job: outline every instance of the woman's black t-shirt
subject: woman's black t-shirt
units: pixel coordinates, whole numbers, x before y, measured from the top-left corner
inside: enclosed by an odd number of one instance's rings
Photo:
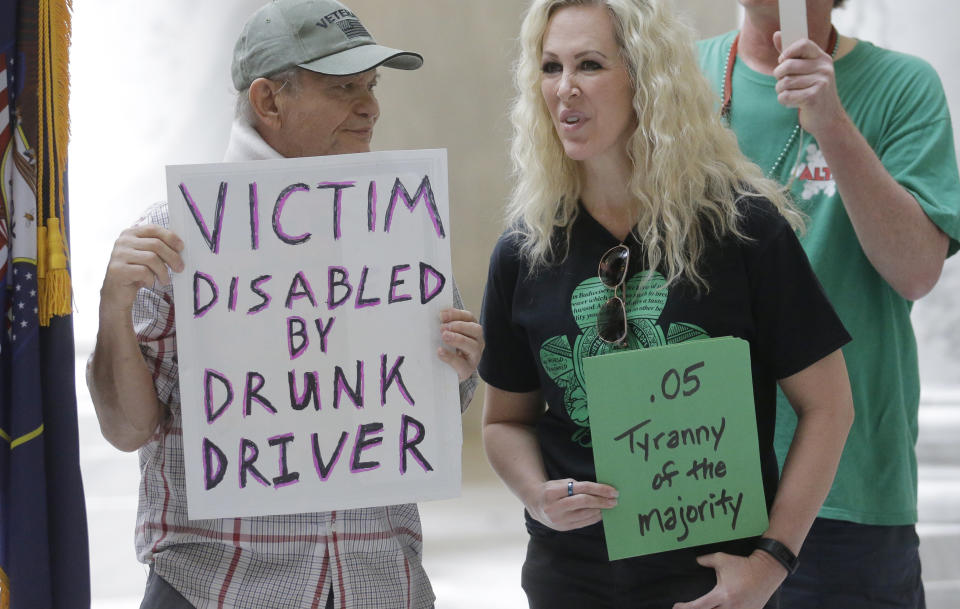
[[[677,281],[666,290],[663,275],[655,271],[647,279],[640,245],[631,234],[625,242],[631,252],[626,289],[629,347],[646,348],[709,337],[734,336],[749,342],[762,474],[769,507],[777,487],[778,470],[772,443],[776,409],[776,381],[802,370],[851,340],[826,298],[791,227],[766,199],[745,199],[740,203],[742,239],[731,236],[709,242],[701,258],[700,272],[709,287],[698,290],[686,280]],[[581,207],[572,229],[567,255],[561,263],[540,267],[534,275],[519,253],[518,237],[508,231],[499,240],[492,255],[481,315],[486,345],[478,372],[489,385],[511,392],[541,391],[548,407],[535,428],[549,479],[595,480],[588,416],[589,409],[582,370],[583,359],[615,349],[597,336],[596,317],[599,307],[614,293],[597,279],[598,262],[606,251],[620,242]],[[602,528],[598,525],[578,531],[588,535],[602,535]],[[546,527],[528,517],[530,532]]]

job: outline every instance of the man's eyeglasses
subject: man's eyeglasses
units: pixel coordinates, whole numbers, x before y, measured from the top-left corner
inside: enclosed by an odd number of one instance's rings
[[[597,328],[599,336],[604,342],[620,345],[625,344],[627,335],[627,323],[625,307],[625,284],[629,263],[629,248],[623,244],[619,244],[608,250],[601,258],[598,268],[598,276],[602,284],[606,287],[614,290],[614,295],[603,304],[597,315]],[[624,287],[624,297],[617,296],[617,292]]]

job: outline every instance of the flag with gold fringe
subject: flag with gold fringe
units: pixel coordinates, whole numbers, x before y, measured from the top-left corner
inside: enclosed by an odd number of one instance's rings
[[[70,4],[68,0],[0,0],[0,311],[2,327],[0,334],[0,609],[84,609],[90,606],[88,546],[85,509],[79,466],[69,263],[66,183],[68,127]]]

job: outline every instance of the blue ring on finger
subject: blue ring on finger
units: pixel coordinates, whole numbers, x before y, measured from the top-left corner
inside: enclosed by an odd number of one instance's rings
[[[570,497],[574,495],[574,492],[573,487],[574,483],[573,481],[569,481],[567,485],[567,496]]]

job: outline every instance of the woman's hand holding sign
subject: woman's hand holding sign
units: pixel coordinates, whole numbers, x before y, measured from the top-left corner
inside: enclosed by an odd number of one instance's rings
[[[551,480],[543,483],[535,505],[526,505],[532,517],[554,530],[567,531],[581,528],[600,522],[602,515],[601,510],[616,507],[619,492],[611,486],[594,482],[566,480]]]
[[[484,343],[482,329],[476,317],[469,311],[451,308],[441,311],[441,338],[445,346],[439,347],[437,352],[440,359],[452,367],[457,372],[460,383],[467,380],[476,369],[483,351]]]
[[[619,493],[614,487],[594,482],[569,479],[548,480],[535,432],[536,424],[545,411],[543,397],[540,390],[520,393],[503,390],[488,384],[486,388],[483,418],[485,452],[492,467],[507,483],[512,492],[517,496],[534,519],[555,530],[566,531],[584,527],[601,521],[601,510],[616,507]]]

